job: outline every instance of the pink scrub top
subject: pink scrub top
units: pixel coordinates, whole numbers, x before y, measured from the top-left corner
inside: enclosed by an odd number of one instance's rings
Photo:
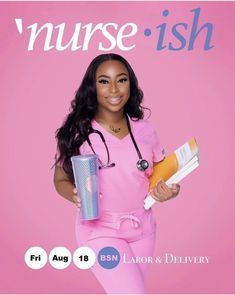
[[[150,122],[146,120],[132,121],[130,118],[131,129],[139,149],[143,158],[149,162],[149,168],[143,172],[137,169],[136,165],[139,158],[129,133],[123,140],[116,137],[107,131],[98,123],[94,119],[92,122],[92,127],[102,133],[105,139],[110,155],[110,163],[115,163],[114,167],[101,169],[99,172],[99,182],[101,197],[101,211],[124,212],[128,212],[137,210],[144,207],[144,199],[148,192],[149,182],[149,176],[151,175],[154,163],[161,161],[165,155],[157,134]],[[107,164],[107,153],[103,142],[98,134],[92,133],[89,137],[95,151],[103,164]],[[80,155],[93,154],[92,150],[87,142],[84,142],[80,148]]]

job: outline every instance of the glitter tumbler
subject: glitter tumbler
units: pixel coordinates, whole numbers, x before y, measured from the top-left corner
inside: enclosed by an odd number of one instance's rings
[[[81,201],[81,208],[80,215],[81,219],[86,220],[93,220],[99,218],[99,190],[98,175],[99,171],[98,166],[98,159],[97,155],[91,154],[93,155],[83,155],[75,156],[71,157],[73,171],[75,182],[76,187],[78,192],[78,196],[80,197]]]

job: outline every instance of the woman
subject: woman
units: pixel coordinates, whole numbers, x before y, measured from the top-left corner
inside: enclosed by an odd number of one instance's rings
[[[144,109],[141,105],[143,94],[138,86],[138,82],[133,70],[127,61],[122,57],[116,54],[104,54],[96,57],[90,64],[71,104],[71,111],[62,126],[57,132],[58,154],[56,163],[54,181],[57,191],[60,195],[73,202],[80,208],[82,204],[76,193],[71,165],[71,156],[80,154],[85,155],[95,152],[98,156],[101,164],[99,177],[101,200],[101,215],[99,220],[93,221],[83,221],[77,218],[76,231],[78,246],[85,245],[92,248],[97,254],[103,247],[111,246],[118,250],[121,255],[121,260],[118,266],[111,270],[102,268],[97,262],[92,270],[107,293],[145,293],[144,282],[147,264],[126,263],[123,258],[127,261],[135,257],[148,257],[153,254],[155,238],[155,221],[150,210],[146,211],[143,207],[143,201],[148,192],[149,183],[148,179],[152,172],[153,166],[164,159],[164,153],[155,130],[149,122],[144,119]],[[175,184],[170,188],[161,180],[152,191],[152,195],[159,201],[164,201],[174,197],[179,193],[179,185]],[[107,154],[104,144],[100,138],[93,130],[98,130],[103,134],[110,154],[110,162],[107,164]],[[90,140],[92,147],[87,142],[88,135]]]

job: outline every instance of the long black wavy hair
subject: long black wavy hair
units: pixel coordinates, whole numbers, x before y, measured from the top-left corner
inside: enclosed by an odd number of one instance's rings
[[[96,72],[99,66],[106,61],[115,60],[124,64],[128,72],[130,81],[130,96],[124,108],[124,114],[128,114],[131,119],[137,121],[144,118],[144,108],[141,104],[143,99],[143,92],[139,87],[137,78],[130,64],[121,56],[113,53],[103,54],[99,55],[93,59],[87,69],[80,86],[76,92],[75,97],[71,102],[71,106],[70,111],[62,125],[56,132],[57,150],[55,165],[61,165],[71,181],[74,182],[71,162],[70,158],[75,155],[79,155],[80,153],[79,148],[86,139],[91,129],[91,121],[95,116],[98,106],[97,102],[96,83]]]

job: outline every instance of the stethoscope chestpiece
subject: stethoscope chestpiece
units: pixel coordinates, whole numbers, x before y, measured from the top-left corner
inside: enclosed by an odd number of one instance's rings
[[[137,163],[137,168],[141,171],[145,171],[149,166],[149,165],[148,161],[143,159],[139,159]]]

